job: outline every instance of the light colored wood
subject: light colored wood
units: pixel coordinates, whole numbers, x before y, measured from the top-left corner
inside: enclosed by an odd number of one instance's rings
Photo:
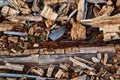
[[[87,60],[79,57],[74,56],[74,59],[78,60],[78,61],[89,64],[93,64],[93,62]]]
[[[75,78],[71,79],[72,80],[86,80],[87,79],[87,75],[81,75],[83,76],[79,76]]]
[[[6,16],[7,15],[15,15],[19,13],[14,9],[7,6],[4,6],[1,11],[2,14]]]
[[[5,65],[1,65],[0,68],[1,69],[8,69],[18,71],[23,71],[24,65],[13,64],[7,63]]]
[[[17,43],[18,41],[18,37],[8,37],[8,40],[12,42]]]
[[[108,60],[108,54],[104,54],[103,64],[106,65]]]
[[[82,68],[86,68],[92,70],[93,70],[95,69],[87,65],[86,64],[79,61],[71,57],[68,59],[73,62],[73,63],[78,65],[82,67]]]
[[[37,43],[32,46],[35,47],[35,48],[40,46],[39,45],[39,43],[38,45]]]
[[[37,68],[39,69],[32,69],[31,72],[32,73],[36,74],[40,76],[43,76],[44,74],[44,72],[42,68]]]
[[[49,19],[55,21],[57,19],[58,15],[57,13],[53,12],[53,11],[49,6],[45,6],[40,15],[46,18],[47,19]]]
[[[56,73],[55,78],[56,78],[60,79],[63,74],[63,72],[60,68],[59,71]]]
[[[11,30],[14,28],[14,24],[1,23],[0,26],[0,31],[4,31]]]
[[[91,58],[93,62],[98,63],[101,61],[97,58],[95,57],[93,57]]]
[[[78,21],[82,20],[83,18],[84,20],[84,16],[85,6],[85,0],[79,0],[78,7],[77,20]]]
[[[47,77],[51,77],[55,67],[55,65],[50,65],[47,71]]]
[[[117,7],[120,6],[120,0],[117,0],[116,5]]]
[[[72,25],[71,34],[72,40],[82,40],[86,39],[86,30],[85,26],[84,26],[81,24],[77,22],[73,22]]]
[[[60,63],[60,68],[64,69],[64,70],[68,71],[68,69],[70,65],[68,64],[64,64]]]

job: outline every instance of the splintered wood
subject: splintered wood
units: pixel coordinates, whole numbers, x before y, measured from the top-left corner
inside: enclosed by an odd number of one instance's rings
[[[45,6],[41,13],[41,17],[42,16],[48,19],[52,20],[56,20],[58,16],[58,14],[54,12],[53,11],[49,6]]]
[[[82,40],[86,39],[86,31],[85,26],[81,25],[83,24],[75,23],[73,21],[72,25],[73,25],[71,30],[71,34],[72,40]]]

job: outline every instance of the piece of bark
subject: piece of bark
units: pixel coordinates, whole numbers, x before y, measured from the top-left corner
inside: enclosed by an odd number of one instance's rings
[[[42,68],[37,68],[39,69],[32,69],[31,72],[32,73],[36,74],[40,76],[43,76],[44,74],[44,72]]]
[[[62,78],[68,79],[69,77],[69,72],[63,72]]]
[[[47,77],[51,77],[55,67],[55,65],[50,65],[47,71]]]
[[[2,65],[1,64],[0,69],[8,69],[18,71],[23,71],[24,65],[13,64],[7,63],[5,64],[7,65]]]
[[[1,23],[0,26],[0,31],[4,31],[11,30],[14,28],[14,24]]]
[[[93,70],[95,69],[91,67],[75,59],[71,57],[68,59],[73,62],[73,63],[78,65],[82,67],[82,68],[86,68],[92,70]]]
[[[53,21],[49,20],[45,20],[46,27],[48,28],[52,27],[50,26],[53,25]]]
[[[6,16],[7,15],[11,15],[9,16],[14,15],[19,14],[17,13],[19,12],[14,9],[7,6],[4,6],[1,11],[2,14]]]
[[[18,37],[8,37],[8,40],[12,42],[17,43],[18,41]]]
[[[72,80],[86,80],[87,79],[87,75],[81,75],[83,76],[79,76],[75,78],[71,79]]]
[[[74,56],[74,59],[78,60],[78,61],[89,64],[93,64],[93,62],[87,60],[79,57]]]
[[[57,13],[53,12],[53,11],[49,6],[45,6],[40,15],[48,19],[55,21],[57,19],[58,15]]]
[[[78,7],[78,9],[77,18],[76,18],[79,23],[80,21],[80,20],[84,19],[84,15],[85,7],[85,0],[79,0]]]
[[[64,72],[60,69],[59,69],[55,76],[55,78],[61,79],[60,78],[62,77],[63,73]]]
[[[72,25],[71,34],[72,40],[82,40],[86,39],[86,30],[85,26],[84,26],[81,24],[77,22],[73,22]]]

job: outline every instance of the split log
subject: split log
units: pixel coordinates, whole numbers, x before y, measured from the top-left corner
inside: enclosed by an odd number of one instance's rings
[[[71,34],[72,40],[82,40],[86,39],[86,30],[85,26],[84,26],[81,24],[77,22],[73,22],[72,25]]]
[[[117,0],[116,5],[118,8],[120,5],[120,0]]]
[[[44,4],[46,5],[58,3],[68,2],[71,3],[75,3],[75,0],[44,0]]]
[[[51,77],[55,67],[55,65],[50,65],[47,71],[47,77]]]
[[[2,14],[6,16],[7,15],[11,15],[9,16],[14,15],[18,14],[18,12],[14,9],[7,6],[4,6],[1,11]]]
[[[5,64],[7,65],[0,65],[0,69],[8,69],[18,71],[23,71],[24,65],[13,64],[7,63]]]
[[[68,68],[71,66],[68,64],[64,64],[60,63],[60,68],[64,69],[64,70],[68,71]]]
[[[14,24],[1,23],[0,26],[0,31],[4,31],[11,30],[14,28]]]
[[[53,12],[53,11],[49,6],[45,6],[40,15],[48,19],[55,21],[57,19],[58,15],[57,13]]]
[[[108,54],[104,54],[103,64],[106,65],[108,60]]]
[[[107,1],[103,0],[85,0],[88,1],[90,3],[97,3],[95,4],[101,3],[105,3]]]
[[[12,42],[17,43],[18,41],[18,37],[8,37],[8,40]]]
[[[36,74],[40,76],[43,76],[44,74],[44,72],[42,68],[38,68],[36,69],[32,69],[31,72],[32,73]]]
[[[78,65],[82,67],[82,68],[86,68],[92,70],[93,70],[95,69],[91,67],[75,59],[71,57],[68,59],[73,62],[73,63]]]
[[[56,73],[55,78],[56,78],[60,79],[63,74],[63,72],[60,68],[59,71]]]
[[[87,75],[84,75],[77,77],[73,79],[70,80],[86,80],[87,79]]]
[[[84,16],[85,6],[85,0],[79,0],[78,7],[77,20],[78,21],[82,20],[83,18],[84,20]]]
[[[93,64],[93,62],[87,60],[79,57],[74,56],[74,59],[78,60],[78,61],[89,64]]]
[[[40,16],[8,16],[7,19],[13,22],[19,22],[23,20],[28,21],[42,21],[42,17]]]

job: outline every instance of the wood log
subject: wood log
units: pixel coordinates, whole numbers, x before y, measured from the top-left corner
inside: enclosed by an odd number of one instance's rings
[[[60,68],[64,69],[64,70],[68,71],[68,68],[71,66],[68,64],[64,64],[60,63]]]
[[[72,40],[82,40],[86,39],[86,30],[85,26],[84,26],[81,24],[77,22],[73,22],[72,25],[71,34]]]
[[[108,60],[108,54],[104,54],[103,64],[106,65]]]
[[[18,41],[18,37],[8,37],[8,40],[12,42],[17,43]]]
[[[13,64],[7,63],[5,64],[7,65],[0,65],[0,69],[8,69],[18,71],[23,71],[24,65]]]
[[[8,16],[7,19],[13,22],[19,22],[23,20],[28,21],[42,21],[42,17],[40,16]]]
[[[59,71],[56,73],[55,78],[61,79],[60,78],[62,77],[63,73],[63,72],[60,68]]]
[[[14,15],[19,14],[17,13],[19,12],[14,9],[7,6],[4,6],[1,11],[2,14],[6,16],[7,15]]]
[[[32,73],[36,74],[40,76],[43,76],[44,74],[44,72],[42,68],[37,68],[39,69],[32,69],[31,72]]]
[[[50,65],[47,71],[47,77],[51,77],[55,67],[55,65]]]
[[[95,69],[91,67],[75,59],[71,57],[68,59],[73,62],[73,63],[78,65],[82,67],[82,68],[86,68],[92,70],[93,70]]]
[[[120,0],[117,0],[116,5],[117,7],[120,6]]]
[[[81,75],[83,76],[79,76],[75,78],[71,79],[72,80],[86,80],[87,79],[87,75]]]
[[[4,31],[11,30],[14,28],[14,24],[1,23],[0,26],[0,31]]]
[[[87,60],[79,57],[74,56],[74,59],[78,60],[78,61],[89,64],[93,64],[93,62]]]
[[[85,0],[79,0],[78,7],[77,19],[76,17],[77,21],[81,21],[80,20],[84,19],[84,15],[85,7]]]

